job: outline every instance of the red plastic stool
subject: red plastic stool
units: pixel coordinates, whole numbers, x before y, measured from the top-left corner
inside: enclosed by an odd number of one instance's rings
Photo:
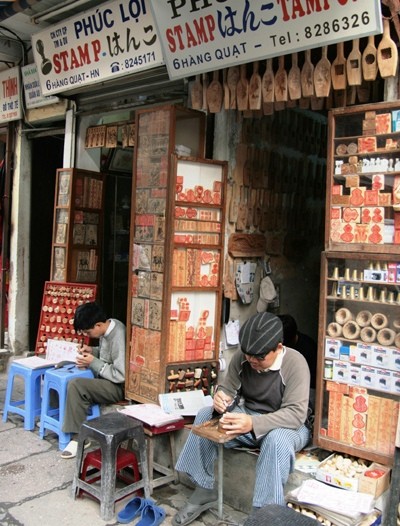
[[[117,452],[116,469],[116,475],[119,480],[121,480],[127,484],[131,484],[139,481],[141,477],[140,475],[138,463],[135,453],[124,448],[120,447]],[[102,461],[101,448],[99,448],[86,454],[83,464],[81,473],[79,478],[84,481],[90,484],[100,480],[101,476],[100,475]],[[125,472],[126,468],[131,468],[133,472],[133,476],[130,476]],[[88,473],[90,467],[95,469],[96,473]],[[79,496],[85,491],[81,489],[79,492]]]

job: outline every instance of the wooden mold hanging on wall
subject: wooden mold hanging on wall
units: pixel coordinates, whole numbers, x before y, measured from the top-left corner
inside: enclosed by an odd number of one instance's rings
[[[85,148],[92,148],[105,147],[106,143],[106,136],[107,126],[103,125],[99,126],[88,127],[87,129],[85,143]]]

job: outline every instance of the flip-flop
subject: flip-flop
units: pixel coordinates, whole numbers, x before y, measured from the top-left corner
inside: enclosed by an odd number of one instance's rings
[[[68,459],[75,458],[77,454],[78,442],[75,440],[71,440],[64,450],[63,450],[61,454],[61,458]],[[91,446],[91,442],[90,441],[86,441],[84,445],[84,449],[86,449]]]
[[[218,509],[218,500],[210,502],[203,504],[192,504],[188,502],[181,510],[179,510],[172,520],[172,526],[186,526],[192,522],[201,514],[209,509],[213,508]],[[176,519],[179,519],[180,522],[177,522]]]
[[[129,501],[123,509],[118,513],[117,517],[118,523],[128,523],[132,521],[136,517],[141,514],[144,508],[149,505],[153,505],[154,501],[150,499],[147,499],[139,497],[135,497]]]
[[[136,526],[157,526],[162,523],[165,518],[166,514],[164,510],[160,507],[156,506],[152,504],[149,504],[144,507],[141,514],[141,519],[137,522]]]

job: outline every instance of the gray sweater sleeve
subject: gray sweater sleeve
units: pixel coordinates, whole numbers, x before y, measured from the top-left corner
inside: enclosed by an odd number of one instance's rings
[[[106,379],[114,383],[123,383],[125,380],[125,359],[126,337],[126,329],[124,324],[118,320],[114,319],[115,325],[110,333],[100,339],[99,347],[93,347],[93,354],[95,357],[90,365],[90,368],[96,376]]]

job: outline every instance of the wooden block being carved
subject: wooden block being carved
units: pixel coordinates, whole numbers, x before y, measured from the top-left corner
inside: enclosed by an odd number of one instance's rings
[[[233,234],[229,237],[228,246],[228,250],[229,254],[233,257],[263,257],[266,252],[266,240],[264,235],[260,234],[254,234],[236,233],[238,234]]]

